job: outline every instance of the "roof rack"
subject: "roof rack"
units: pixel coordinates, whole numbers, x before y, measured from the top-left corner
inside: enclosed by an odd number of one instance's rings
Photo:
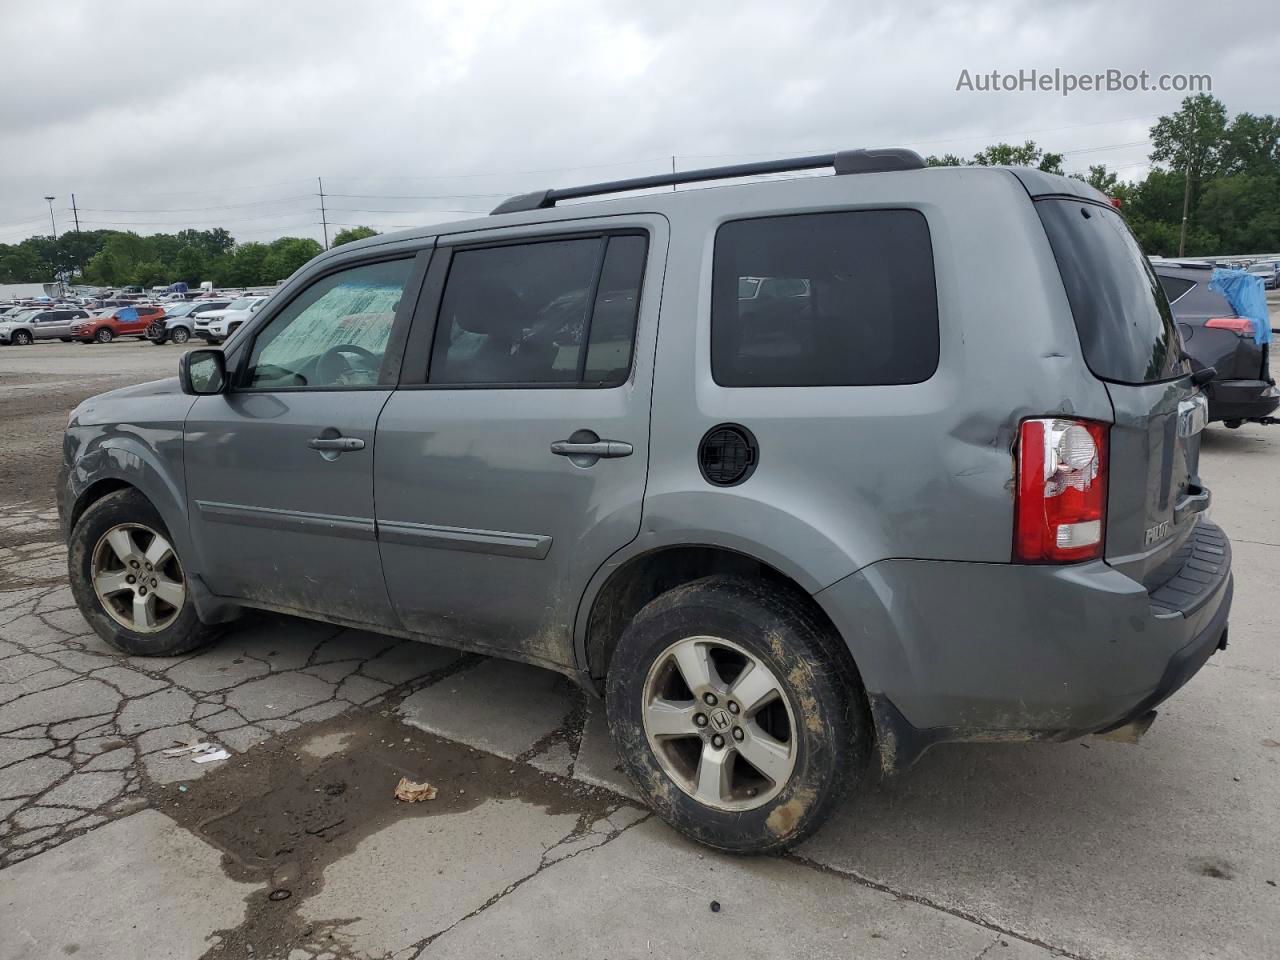
[[[527,211],[554,207],[557,201],[649,188],[830,167],[839,175],[921,169],[926,164],[917,152],[901,148],[861,149],[786,159],[715,167],[533,192],[509,198],[493,209],[491,214]]]

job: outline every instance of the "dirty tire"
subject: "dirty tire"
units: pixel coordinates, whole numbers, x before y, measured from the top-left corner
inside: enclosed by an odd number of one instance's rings
[[[136,490],[131,488],[110,493],[89,506],[77,522],[69,538],[68,566],[71,589],[81,613],[99,636],[110,645],[127,654],[141,656],[171,656],[189,652],[209,643],[218,635],[218,629],[200,622],[189,590],[175,619],[163,629],[153,633],[140,633],[127,629],[105,612],[92,584],[91,565],[93,550],[106,531],[122,523],[137,523],[152,528],[172,543],[172,539],[162,519],[149,500]]]
[[[675,588],[649,602],[627,627],[612,657],[606,683],[607,712],[612,737],[630,776],[651,808],[676,829],[703,844],[727,852],[749,854],[774,852],[793,846],[815,831],[868,772],[873,740],[869,710],[857,671],[842,643],[801,598],[772,582],[716,575]],[[649,743],[643,719],[650,669],[675,642],[694,636],[727,639],[757,659],[774,675],[794,718],[794,766],[780,791],[758,807],[726,811],[699,801],[668,775]]]
[[[15,345],[24,346],[32,344],[32,337],[30,333],[24,330],[18,330],[12,336],[12,341]]]
[[[93,338],[96,342],[105,344],[111,342],[114,336],[113,331],[106,327],[98,329]]]
[[[177,327],[170,333],[170,338],[175,344],[182,345],[188,342],[190,338],[190,333],[183,327]]]

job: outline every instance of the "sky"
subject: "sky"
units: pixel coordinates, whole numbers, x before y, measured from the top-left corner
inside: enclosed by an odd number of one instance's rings
[[[1102,162],[1128,180],[1146,173],[1151,123],[1177,107],[1185,92],[957,91],[962,73],[1038,71],[1207,74],[1230,112],[1280,113],[1280,21],[1256,2],[1065,3],[1034,0],[978,0],[966,3],[896,3],[631,0],[491,2],[226,0],[197,4],[134,0],[4,0],[0,25],[0,243],[50,232],[49,195],[58,232],[73,229],[72,194],[84,229],[109,227],[146,233],[224,226],[240,241],[322,235],[318,178],[322,178],[330,232],[355,223],[386,230],[485,213],[507,195],[528,190],[661,172],[681,169],[860,147],[895,146],[967,156],[992,142],[1032,140],[1065,156],[1068,173]]]

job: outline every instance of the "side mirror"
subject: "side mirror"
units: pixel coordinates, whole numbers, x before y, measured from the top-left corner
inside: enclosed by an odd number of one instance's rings
[[[211,395],[223,393],[227,382],[225,356],[221,350],[211,349],[196,349],[185,354],[180,358],[179,369],[179,378],[182,391],[190,395]]]

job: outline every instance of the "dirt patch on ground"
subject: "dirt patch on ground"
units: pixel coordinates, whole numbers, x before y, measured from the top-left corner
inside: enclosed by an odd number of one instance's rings
[[[205,957],[287,956],[292,949],[321,947],[338,956],[345,954],[336,919],[329,929],[303,921],[298,912],[303,900],[321,890],[324,868],[350,853],[366,837],[402,818],[443,816],[469,810],[492,798],[516,797],[546,807],[548,814],[574,813],[582,830],[625,803],[614,793],[540,773],[528,765],[484,753],[404,726],[385,703],[380,708],[357,710],[264,743],[195,782],[144,788],[152,805],[224,852],[224,869],[236,880],[264,884],[250,899],[246,921],[236,928],[219,932],[219,941]],[[433,783],[439,790],[436,800],[406,804],[393,798],[400,778]]]

